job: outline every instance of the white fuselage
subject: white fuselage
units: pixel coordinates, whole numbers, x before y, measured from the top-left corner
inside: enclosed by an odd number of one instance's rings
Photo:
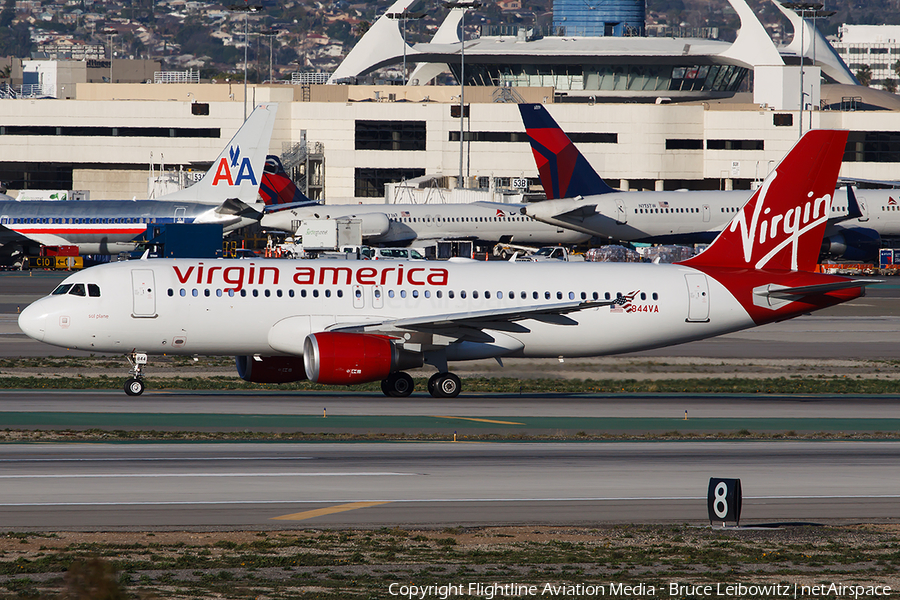
[[[446,350],[449,360],[495,356],[551,357],[604,355],[658,347],[704,338],[753,326],[754,321],[725,287],[696,269],[677,265],[584,263],[368,262],[319,261],[157,259],[104,264],[72,275],[62,283],[95,284],[100,295],[50,295],[31,304],[20,316],[20,325],[28,335],[49,344],[95,352],[144,352],[154,354],[302,355],[304,336],[341,325],[554,304],[574,300],[600,300],[622,296],[632,298],[621,305],[594,307],[562,315],[539,315],[513,322],[503,319],[482,328],[495,340],[474,350],[470,342],[457,342]]]
[[[300,207],[266,214],[261,221],[262,226],[293,233],[298,229],[301,221],[313,219],[354,218],[361,221],[362,237],[369,244],[404,244],[425,240],[479,240],[487,242],[508,242],[538,245],[573,244],[588,241],[590,235],[538,221],[519,212],[524,205],[480,202],[462,204],[372,205],[320,205]]]
[[[22,201],[0,202],[0,244],[30,242],[43,245],[77,245],[81,254],[113,254],[136,249],[135,239],[143,235],[151,225],[174,223],[220,223],[226,233],[258,221],[256,216],[217,212],[216,207],[208,204],[154,200],[126,201],[98,200],[94,201]]]
[[[750,191],[723,191],[617,192],[583,198],[549,200],[526,205],[527,214],[547,223],[618,241],[661,243],[709,243],[731,221],[750,196]],[[833,229],[863,228],[876,230],[882,237],[900,236],[900,197],[896,190],[855,190],[863,217],[841,221]],[[848,214],[847,188],[837,188],[834,194],[830,218],[835,221]]]

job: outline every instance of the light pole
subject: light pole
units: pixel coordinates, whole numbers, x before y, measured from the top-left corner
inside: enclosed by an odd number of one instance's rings
[[[407,46],[406,37],[406,25],[408,20],[417,20],[425,17],[427,13],[423,12],[413,13],[408,11],[408,9],[398,13],[386,13],[386,15],[389,19],[396,20],[401,20],[403,24],[403,72],[402,79],[403,85],[406,85],[407,66],[406,59],[406,50]]]
[[[799,14],[801,21],[800,32],[801,36],[800,41],[800,101],[799,124],[799,136],[802,137],[803,133],[803,121],[802,117],[804,110],[804,96],[806,95],[804,91],[804,42],[805,20],[806,16],[812,16],[815,29],[815,18],[818,16],[825,17],[835,15],[836,11],[822,11],[823,4],[816,2],[781,2],[782,6]],[[814,31],[812,40],[813,58],[813,66],[815,66],[815,31]],[[810,130],[812,127],[812,115],[810,115]],[[812,94],[810,94],[810,102],[812,99]]]
[[[264,36],[269,38],[270,53],[269,76],[269,82],[271,83],[273,80],[273,47],[274,39],[282,30],[272,28],[259,33]]]
[[[107,36],[108,40],[109,62],[110,62],[109,71],[109,83],[113,83],[113,57],[112,38],[116,35],[116,31],[112,29],[107,29],[103,31]]]
[[[460,146],[459,169],[459,176],[457,188],[464,188],[464,182],[463,160],[464,150],[464,116],[465,112],[464,91],[465,85],[464,62],[465,28],[465,15],[467,10],[472,9],[476,9],[482,6],[480,0],[455,0],[445,4],[446,7],[451,9],[458,8],[462,9],[463,13],[461,19],[461,32],[460,36],[461,44],[460,85],[461,89],[460,94]]]
[[[233,5],[229,7],[229,10],[237,12],[245,12],[244,45],[245,49],[244,54],[244,80],[243,84],[244,122],[247,118],[247,71],[249,39],[249,12],[257,12],[262,9],[262,5],[250,5],[248,0],[244,0],[244,4],[240,5]]]

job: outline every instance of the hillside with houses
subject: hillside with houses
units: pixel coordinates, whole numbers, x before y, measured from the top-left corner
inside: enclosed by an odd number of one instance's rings
[[[314,0],[237,0],[237,4],[183,0],[3,0],[0,15],[0,57],[100,60],[112,58],[141,58],[160,61],[166,70],[194,70],[204,79],[242,78],[246,50],[248,78],[251,82],[268,80],[271,58],[273,79],[284,79],[297,72],[331,72],[372,22],[391,5],[388,1],[363,2]],[[739,21],[725,0],[647,0],[647,30],[652,35],[706,35],[732,40]],[[466,19],[468,37],[489,32],[496,24],[548,30],[552,17],[552,0],[502,0],[486,2]],[[840,0],[832,7],[838,14],[820,23],[824,32],[834,33],[841,22],[849,21],[893,23],[900,22],[900,0]],[[412,8],[425,14],[420,19],[407,21],[406,32],[410,43],[429,40],[448,12],[443,3],[421,2]],[[756,0],[751,4],[757,9],[776,40],[790,38],[790,32],[771,2]]]

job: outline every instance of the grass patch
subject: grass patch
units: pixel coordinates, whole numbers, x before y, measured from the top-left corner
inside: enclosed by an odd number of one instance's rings
[[[464,393],[539,394],[543,393],[566,394],[674,394],[682,393],[689,394],[728,393],[743,394],[897,394],[897,382],[890,380],[845,378],[834,376],[800,378],[782,377],[767,379],[710,378],[658,380],[533,379],[473,377],[464,379]],[[321,385],[305,381],[283,384],[256,384],[243,381],[235,376],[185,377],[159,377],[147,376],[146,381],[149,389],[186,390],[232,390],[380,392],[380,382],[372,382],[351,387]],[[0,388],[9,389],[120,389],[126,376],[116,377],[101,375],[93,377],[67,377],[49,378],[38,376],[0,376]],[[426,390],[427,378],[415,378],[416,390]]]
[[[425,585],[475,581],[483,583],[622,584],[673,580],[696,584],[778,581],[808,585],[826,580],[895,586],[898,579],[895,568],[900,537],[895,526],[807,527],[729,530],[665,525],[622,525],[594,527],[472,527],[435,530],[390,529],[329,531],[301,530],[267,532],[264,546],[255,532],[159,533],[166,541],[147,543],[145,533],[117,533],[113,542],[108,534],[63,533],[48,546],[23,548],[16,544],[0,546],[0,597],[64,598],[85,587],[106,589],[109,597],[212,598],[388,598],[387,585],[399,581]]]

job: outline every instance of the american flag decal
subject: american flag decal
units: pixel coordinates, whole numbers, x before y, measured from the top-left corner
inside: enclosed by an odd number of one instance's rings
[[[635,297],[640,291],[636,290],[624,295],[617,297],[610,306],[610,312],[630,312],[631,305]]]

